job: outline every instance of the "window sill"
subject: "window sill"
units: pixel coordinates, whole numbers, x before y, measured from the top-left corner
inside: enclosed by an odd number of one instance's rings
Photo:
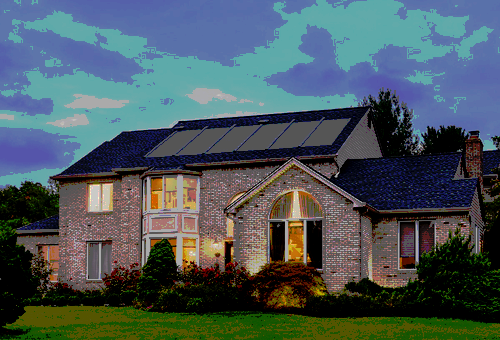
[[[89,282],[103,282],[103,280],[101,279],[86,279],[87,284]]]
[[[178,209],[153,209],[151,210],[147,210],[143,211],[144,214],[148,214],[167,213],[183,213],[198,214],[199,210]]]
[[[92,214],[100,214],[104,215],[111,214],[114,212],[112,211],[87,211],[87,213]]]

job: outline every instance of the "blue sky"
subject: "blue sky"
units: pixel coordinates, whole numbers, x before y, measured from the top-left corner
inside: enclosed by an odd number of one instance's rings
[[[500,66],[499,2],[495,0],[474,2],[462,0],[451,1],[371,0],[366,1],[308,0],[279,2],[267,1],[172,0],[166,1],[131,1],[4,0],[0,4],[0,184],[20,185],[25,179],[46,184],[49,176],[58,174],[106,140],[110,140],[123,131],[169,127],[179,120],[293,111],[318,110],[354,106],[368,94],[376,96],[381,87],[392,89],[415,112],[414,127],[418,133],[425,132],[427,126],[454,125],[470,130],[479,130],[486,149],[494,149],[491,137],[500,134],[499,109],[494,98],[498,98]]]

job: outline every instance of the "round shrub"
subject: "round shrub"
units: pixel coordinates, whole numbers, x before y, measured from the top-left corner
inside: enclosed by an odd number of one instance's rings
[[[288,309],[303,308],[308,297],[314,295],[323,295],[327,294],[326,286],[320,274],[316,269],[307,266],[302,263],[280,262],[272,262],[263,266],[259,272],[252,278],[251,282],[250,293],[256,303],[263,308],[276,310],[283,309]]]
[[[471,236],[465,237],[460,235],[458,228],[454,236],[449,231],[449,237],[445,244],[437,245],[432,251],[423,254],[417,268],[418,282],[407,287],[406,294],[416,300],[422,311],[430,311],[438,316],[487,319],[500,312],[500,278],[498,272],[493,271],[486,254],[482,253],[478,254],[472,253]]]
[[[155,244],[151,251],[147,261],[143,268],[142,273],[138,282],[138,299],[143,301],[150,302],[155,301],[162,287],[168,288],[172,286],[178,277],[177,266],[174,253],[168,239],[162,239],[161,241]]]

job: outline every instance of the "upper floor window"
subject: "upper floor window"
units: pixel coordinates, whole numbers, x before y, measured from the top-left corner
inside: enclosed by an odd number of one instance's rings
[[[88,211],[113,211],[113,204],[112,200],[113,196],[113,183],[100,183],[98,184],[88,184]]]
[[[434,223],[430,221],[405,221],[399,223],[399,251],[400,261],[399,268],[402,269],[416,269],[416,267],[422,254],[425,252],[431,251],[435,245],[435,236]]]
[[[179,208],[189,210],[198,210],[198,181],[197,177],[184,175],[167,175],[160,177],[154,177],[149,180],[149,197],[147,200],[149,203],[147,209],[157,210],[158,209],[171,209],[175,210]]]

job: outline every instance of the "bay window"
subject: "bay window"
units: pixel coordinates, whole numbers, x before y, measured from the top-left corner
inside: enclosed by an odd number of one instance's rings
[[[198,264],[198,240],[197,238],[177,236],[166,236],[168,237],[154,238],[150,238],[150,246],[149,250],[146,255],[146,262],[148,257],[149,257],[154,246],[163,239],[167,239],[171,246],[178,266],[182,266],[184,269],[192,261]]]
[[[198,178],[194,176],[180,175],[166,175],[161,177],[154,177],[147,180],[146,181],[149,191],[147,200],[149,204],[146,209],[157,210],[189,210],[194,211],[198,210]]]
[[[431,251],[435,245],[435,234],[434,223],[431,221],[403,221],[399,223],[399,269],[416,269],[416,267],[422,254],[425,252]]]

